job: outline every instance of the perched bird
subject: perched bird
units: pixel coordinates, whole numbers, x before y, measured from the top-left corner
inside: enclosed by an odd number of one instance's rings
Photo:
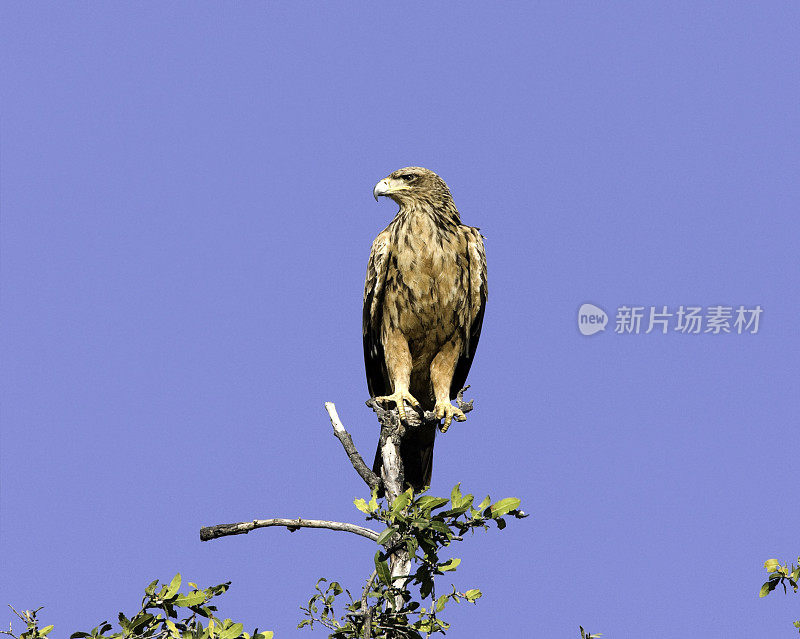
[[[473,360],[481,330],[487,296],[486,262],[483,240],[478,229],[462,224],[448,187],[436,173],[422,167],[406,167],[393,172],[374,186],[373,197],[385,196],[395,201],[400,208],[393,220],[374,240],[368,264],[363,303],[363,338],[366,374],[370,395],[381,403],[396,406],[401,420],[406,421],[406,402],[415,408],[434,411],[436,418],[445,420],[440,430],[445,433],[453,419],[464,422],[466,415],[450,402],[463,386]],[[430,425],[407,431],[400,449],[406,483],[418,491],[430,484],[436,426]],[[374,471],[380,476],[382,462],[380,446],[375,457]]]

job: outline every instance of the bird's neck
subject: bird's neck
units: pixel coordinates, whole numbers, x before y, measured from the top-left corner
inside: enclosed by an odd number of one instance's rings
[[[428,219],[437,227],[450,227],[460,225],[460,215],[452,200],[441,202],[436,202],[424,200],[411,203],[405,203],[401,205],[396,218],[400,224],[409,223],[414,220]]]

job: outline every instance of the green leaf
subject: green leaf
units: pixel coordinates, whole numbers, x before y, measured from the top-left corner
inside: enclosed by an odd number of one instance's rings
[[[151,614],[142,612],[141,612],[136,615],[132,620],[131,618],[131,624],[130,628],[132,632],[136,632],[154,620],[155,617]],[[101,633],[106,631],[102,630],[101,629]]]
[[[491,514],[492,518],[499,518],[518,508],[521,504],[521,500],[517,498],[506,498],[497,502],[491,506]]]
[[[448,518],[456,518],[464,513],[470,509],[470,503],[472,499],[472,495],[467,495],[466,497],[462,498],[460,507],[455,508],[451,508],[438,514],[442,516]]]
[[[375,542],[379,545],[384,545],[397,531],[395,527],[390,526],[380,533]]]
[[[434,510],[440,508],[448,503],[449,499],[427,495],[423,495],[416,501],[416,505],[423,510]]]
[[[433,589],[434,582],[430,577],[426,575],[421,579],[420,584],[420,594],[423,599],[427,598],[431,593]],[[424,607],[422,610],[424,611]]]
[[[775,568],[781,565],[778,559],[770,559],[764,562],[764,568],[769,571],[771,572],[775,570]]]
[[[391,586],[391,573],[389,568],[387,562],[381,560],[381,553],[377,552],[374,558],[374,561],[378,577],[386,586]]]
[[[206,593],[202,591],[194,591],[190,593],[177,596],[173,602],[174,605],[179,606],[188,607],[201,604],[206,601]]]
[[[464,594],[465,598],[470,602],[474,602],[482,596],[482,592],[478,589],[469,589]]]
[[[765,597],[774,589],[777,582],[773,581],[768,581],[763,584],[760,590],[759,597]]]
[[[372,513],[366,501],[362,498],[356,498],[353,503],[362,513],[369,514]]]
[[[439,520],[432,520],[429,527],[440,532],[445,533],[450,533],[448,526],[443,522]]]
[[[454,486],[451,492],[451,502],[453,508],[458,508],[461,504],[462,495],[460,489],[460,482]]]
[[[171,599],[177,593],[180,588],[181,584],[181,576],[178,572],[173,578],[163,596],[164,599]]]
[[[433,620],[429,618],[422,618],[413,625],[415,629],[425,633],[430,634],[433,629]]]
[[[457,558],[452,558],[447,562],[438,566],[438,569],[442,572],[446,572],[455,570],[461,564],[461,559]]]
[[[441,612],[445,608],[449,595],[446,594],[439,597],[436,602],[435,608],[436,612]]]
[[[396,497],[391,506],[390,511],[393,514],[397,514],[406,508],[411,501],[413,496],[413,489],[410,488],[404,492]]]
[[[42,636],[46,636],[54,627],[54,625],[49,625],[39,630],[39,635]]]
[[[148,595],[153,596],[155,592],[155,589],[159,581],[157,578],[156,580],[154,580],[146,587],[145,592]]]
[[[377,500],[377,493],[378,489],[376,488],[371,491],[371,497],[368,505],[371,513],[377,510],[379,506]]]
[[[222,631],[220,635],[220,639],[235,639],[241,635],[243,630],[243,623],[236,623]]]

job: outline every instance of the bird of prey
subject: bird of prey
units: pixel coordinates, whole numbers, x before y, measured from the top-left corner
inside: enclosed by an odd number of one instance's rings
[[[400,207],[393,221],[374,239],[368,264],[363,303],[363,338],[366,374],[370,394],[381,404],[396,406],[401,420],[406,421],[406,402],[416,409],[433,410],[437,420],[445,419],[440,431],[446,432],[453,419],[464,422],[466,415],[450,402],[463,386],[472,363],[481,331],[487,295],[486,261],[483,240],[478,228],[463,225],[446,183],[435,172],[419,167],[407,167],[398,170],[378,182],[373,191],[374,197],[385,196],[395,201]],[[429,425],[405,432],[400,451],[406,483],[418,491],[430,484],[436,426]],[[382,461],[379,445],[373,470],[380,476]]]

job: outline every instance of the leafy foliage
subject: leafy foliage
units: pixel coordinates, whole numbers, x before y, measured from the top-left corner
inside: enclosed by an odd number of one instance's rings
[[[140,610],[130,618],[120,611],[118,618],[119,631],[113,632],[114,626],[106,620],[89,631],[80,631],[72,634],[69,639],[272,639],[273,633],[256,629],[251,633],[243,632],[243,624],[234,622],[230,619],[223,620],[216,616],[217,607],[209,602],[229,589],[230,582],[202,589],[190,581],[191,592],[180,594],[181,574],[176,574],[169,584],[164,584],[158,589],[158,579],[147,586]],[[17,637],[10,628],[5,633],[16,639],[45,639],[54,626],[38,627],[37,613],[41,608],[20,613],[13,611],[27,626],[26,630]],[[181,608],[182,618],[178,619],[178,612]]]
[[[479,528],[487,529],[492,521],[500,530],[506,527],[505,517],[523,518],[528,516],[519,509],[520,499],[506,498],[493,503],[488,496],[476,505],[473,494],[463,495],[458,483],[453,489],[449,498],[431,496],[423,493],[417,495],[410,489],[397,497],[392,504],[379,503],[374,492],[369,501],[356,499],[354,505],[366,515],[366,519],[381,522],[385,527],[376,540],[380,548],[374,556],[374,571],[364,587],[360,599],[356,599],[337,582],[320,579],[307,606],[302,607],[306,617],[297,627],[313,627],[316,622],[332,631],[329,637],[333,639],[354,639],[361,636],[382,639],[398,637],[416,638],[447,631],[449,624],[439,617],[448,603],[466,601],[474,604],[483,594],[477,588],[459,591],[453,586],[451,591],[436,596],[435,578],[458,568],[461,559],[453,557],[442,557],[443,551]],[[393,577],[390,562],[391,556],[405,553],[413,566],[410,573]],[[345,612],[339,617],[334,609],[337,597],[346,593]]]
[[[798,592],[798,582],[800,582],[800,558],[798,556],[797,565],[788,563],[781,564],[779,560],[775,559],[769,559],[764,564],[764,568],[768,571],[769,575],[768,579],[762,586],[760,590],[759,597],[765,597],[780,585],[786,594],[789,586],[794,592]],[[800,620],[796,620],[793,625],[800,631]]]
[[[26,630],[19,635],[13,634],[12,624],[9,624],[9,631],[0,631],[0,634],[6,634],[16,639],[41,639],[45,638],[54,626],[50,625],[40,629],[37,616],[42,607],[32,610],[24,610],[20,613],[9,605],[14,614],[26,624]]]

